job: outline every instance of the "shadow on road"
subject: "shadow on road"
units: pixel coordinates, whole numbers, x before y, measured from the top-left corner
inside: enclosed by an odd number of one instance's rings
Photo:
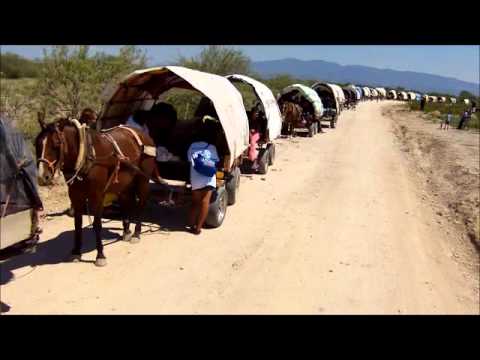
[[[34,253],[24,253],[23,249],[9,248],[0,251],[0,285],[4,285],[14,279],[14,270],[26,267],[31,267],[56,264],[70,261],[70,257],[73,246],[74,236],[73,223],[72,227],[69,231],[64,231],[54,238],[38,243]],[[185,231],[185,221],[187,214],[187,206],[173,207],[161,206],[157,204],[150,203],[142,217],[142,234],[146,235],[150,233],[165,232]],[[113,223],[112,220],[120,220],[119,214],[114,212],[106,213],[102,222],[102,238],[104,242],[104,246],[110,246],[119,240],[119,235],[122,231],[121,224]],[[93,229],[87,225],[83,230],[83,241],[82,254],[96,250],[95,241],[95,237]],[[131,231],[135,224],[131,224]]]
[[[5,249],[0,255],[0,285],[4,285],[15,279],[13,271],[21,268],[57,264],[69,261],[71,252],[73,247],[74,231],[70,230],[63,232],[56,237],[46,241],[37,243],[35,253],[23,253],[21,249]],[[95,250],[94,230],[83,228],[83,243],[82,254]],[[103,244],[107,247],[118,240],[118,233],[111,230],[120,230],[120,228],[110,228],[104,227],[102,230],[102,239],[108,243]]]
[[[0,302],[0,315],[1,313],[5,313],[9,312],[11,307],[7,304],[6,304],[1,301]]]

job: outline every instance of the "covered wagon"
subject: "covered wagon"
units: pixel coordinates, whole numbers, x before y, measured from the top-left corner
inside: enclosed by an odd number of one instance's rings
[[[42,203],[38,191],[36,162],[29,147],[22,134],[4,117],[0,117],[0,234],[0,250],[14,247],[27,251],[34,251],[35,245],[39,239],[38,216],[37,210],[42,209]]]
[[[316,91],[306,85],[300,84],[292,84],[281,90],[278,102],[280,109],[282,109],[284,103],[288,101],[299,105],[302,109],[301,119],[294,124],[293,125],[293,133],[303,132],[306,133],[311,137],[321,130],[321,120],[324,115],[324,105]],[[284,126],[289,125],[284,122]]]
[[[370,88],[366,87],[362,87],[362,90],[365,98],[368,99],[371,97],[371,92]]]
[[[387,94],[386,89],[379,87],[376,88],[376,89],[378,93],[381,98],[386,98],[387,96]]]
[[[257,159],[259,166],[259,174],[266,174],[268,170],[269,165],[273,165],[275,156],[275,147],[273,140],[280,136],[282,125],[282,117],[276,100],[271,90],[264,84],[250,77],[244,75],[234,74],[226,76],[233,84],[240,83],[247,84],[252,90],[256,97],[257,102],[254,107],[247,112],[249,115],[249,126],[254,120],[256,129],[258,128],[260,137],[257,143],[258,151]]]
[[[396,100],[397,98],[397,93],[396,91],[392,89],[393,90],[389,90],[388,93],[387,98],[392,100]]]
[[[356,88],[352,85],[348,85],[350,86],[343,87],[342,90],[343,90],[346,101],[345,106],[347,108],[355,108],[357,101],[357,95],[355,89]]]
[[[340,106],[336,92],[335,87],[329,83],[325,83],[319,82],[312,86],[313,90],[317,93],[321,100],[323,104],[324,108],[324,113],[321,121],[329,121],[330,125],[330,128],[335,128],[340,112]]]
[[[363,95],[363,93],[361,87],[355,86],[354,86],[356,94],[357,101],[360,101],[362,99]]]
[[[339,111],[341,112],[343,109],[345,105],[346,99],[343,91],[341,87],[338,85],[330,83],[331,84],[329,84],[334,91],[337,101],[339,105]]]
[[[187,151],[194,138],[197,126],[207,119],[215,119],[218,123],[215,145],[221,162],[218,167],[216,188],[212,196],[206,224],[213,227],[218,227],[223,223],[228,204],[234,204],[240,182],[240,167],[243,154],[249,146],[249,130],[248,121],[241,94],[229,80],[224,77],[178,66],[162,66],[135,71],[124,78],[115,89],[107,94],[102,111],[97,122],[97,129],[106,129],[123,124],[137,111],[151,111],[158,108],[159,103],[174,106],[166,100],[166,94],[173,89],[183,89],[200,96],[200,101],[193,117],[177,119],[171,132],[166,132],[162,124],[168,122],[161,116],[151,121],[152,131],[166,137],[162,153],[157,152],[157,164],[162,178],[166,180],[166,184],[151,184],[151,193],[157,200],[162,199],[161,203],[167,203],[171,206],[183,206],[190,201],[191,187],[189,182],[190,164],[187,158]]]

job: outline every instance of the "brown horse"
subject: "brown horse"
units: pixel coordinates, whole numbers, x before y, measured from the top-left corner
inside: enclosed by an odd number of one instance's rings
[[[284,125],[286,129],[287,134],[291,136],[294,135],[294,129],[296,124],[302,120],[302,115],[303,109],[297,104],[292,102],[286,101],[281,104],[281,113],[284,121]]]
[[[39,114],[39,122],[42,129],[35,142],[39,172],[39,183],[50,184],[57,170],[62,171],[67,182],[69,195],[74,211],[75,237],[72,258],[73,262],[81,259],[82,241],[82,214],[94,214],[93,228],[95,233],[97,254],[95,265],[104,267],[106,263],[101,236],[101,221],[104,205],[104,197],[106,193],[116,193],[122,210],[123,226],[123,240],[135,243],[140,240],[141,226],[140,216],[149,194],[149,183],[155,164],[155,158],[150,147],[154,147],[153,139],[136,129],[121,126],[105,131],[99,132],[81,125],[77,120],[61,119],[46,125],[43,116]],[[130,230],[130,219],[133,219],[136,225],[133,235]]]

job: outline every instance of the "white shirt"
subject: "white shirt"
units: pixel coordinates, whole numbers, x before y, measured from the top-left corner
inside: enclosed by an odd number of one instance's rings
[[[209,186],[216,187],[216,174],[210,177],[203,175],[199,173],[194,169],[193,154],[200,150],[206,150],[205,153],[206,156],[215,161],[219,161],[219,157],[215,145],[209,145],[205,142],[196,142],[192,143],[188,150],[187,157],[190,163],[190,178],[191,182],[192,190],[196,190]]]
[[[145,125],[141,125],[134,120],[133,115],[129,117],[126,123],[126,125],[140,130],[149,135],[148,127]]]

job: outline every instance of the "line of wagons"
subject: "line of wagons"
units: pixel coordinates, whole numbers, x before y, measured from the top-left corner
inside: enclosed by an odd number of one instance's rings
[[[360,100],[386,97],[386,91],[350,85],[343,88],[335,84],[319,82],[310,87],[300,84],[295,84],[285,87],[276,97],[266,85],[248,76],[233,74],[225,77],[177,66],[164,66],[135,71],[127,76],[113,89],[106,94],[104,104],[96,124],[97,130],[102,131],[124,124],[137,111],[151,111],[157,104],[166,102],[171,91],[181,89],[191,91],[201,96],[195,114],[191,119],[178,117],[168,142],[168,151],[176,156],[156,161],[164,183],[150,182],[150,195],[153,203],[174,207],[186,206],[191,200],[191,188],[189,184],[189,174],[190,166],[186,154],[194,136],[194,131],[201,116],[210,115],[218,119],[221,130],[218,135],[216,145],[221,161],[216,176],[217,180],[216,189],[211,199],[206,225],[210,227],[219,227],[224,222],[228,206],[236,203],[240,187],[240,174],[252,172],[252,159],[247,156],[250,143],[250,127],[252,115],[260,122],[260,139],[257,144],[258,173],[266,174],[275,160],[275,139],[281,136],[285,122],[279,104],[287,100],[297,103],[302,109],[300,119],[295,125],[294,132],[302,132],[312,136],[321,130],[322,122],[328,122],[331,128],[335,128],[342,110],[353,109]],[[0,250],[33,239],[38,240],[38,233],[34,233],[33,199],[38,198],[34,176],[35,163],[25,142],[18,140],[15,144],[10,142],[12,130],[1,120],[1,139],[4,156],[0,158],[4,176],[0,180],[2,209],[9,207],[10,211],[3,211],[0,220]],[[118,210],[117,195],[106,192],[104,201],[106,213],[114,214]],[[247,111],[246,101],[239,90],[239,86],[247,86],[256,99],[255,105]],[[25,158],[25,154],[29,154],[26,168],[22,169],[12,165]],[[9,184],[9,178],[15,178],[15,184]],[[27,235],[29,228],[33,231]]]
[[[187,150],[192,141],[195,125],[203,115],[211,115],[219,120],[221,131],[217,138],[216,146],[221,162],[216,175],[217,185],[212,197],[207,218],[205,222],[208,227],[220,227],[226,217],[227,207],[237,202],[241,175],[255,173],[265,175],[274,163],[276,150],[274,140],[282,135],[285,121],[279,105],[287,96],[297,102],[306,101],[313,116],[309,117],[307,122],[303,123],[303,116],[297,131],[313,134],[312,128],[319,129],[322,121],[327,121],[333,129],[340,113],[346,109],[353,108],[358,101],[358,97],[354,87],[342,88],[337,85],[324,83],[314,84],[311,88],[301,84],[295,84],[285,87],[276,98],[266,85],[248,76],[237,74],[229,75],[225,77],[177,66],[165,66],[136,71],[129,75],[109,94],[97,122],[97,130],[112,128],[125,123],[130,116],[138,110],[148,111],[160,102],[164,102],[171,90],[178,89],[190,90],[199,94],[201,98],[192,119],[177,119],[168,149],[176,158],[157,162],[159,171],[165,183],[161,184],[150,182],[150,195],[154,202],[173,207],[187,206],[190,201],[191,189],[189,183],[190,165],[187,160]],[[250,143],[250,129],[252,116],[258,121],[260,138],[257,144],[257,161],[259,166],[255,172],[252,168],[253,160],[248,156]],[[255,98],[252,108],[248,109],[248,103],[239,90],[241,86]],[[115,206],[115,197],[107,196],[110,200],[106,205]]]
[[[458,100],[454,97],[436,96],[425,94],[421,94],[413,92],[402,91],[398,91],[391,89],[393,90],[388,90],[387,95],[387,99],[405,101],[421,101],[423,98],[426,102],[433,103],[445,103],[456,104]],[[463,99],[464,104],[468,105],[471,101],[468,99]]]

